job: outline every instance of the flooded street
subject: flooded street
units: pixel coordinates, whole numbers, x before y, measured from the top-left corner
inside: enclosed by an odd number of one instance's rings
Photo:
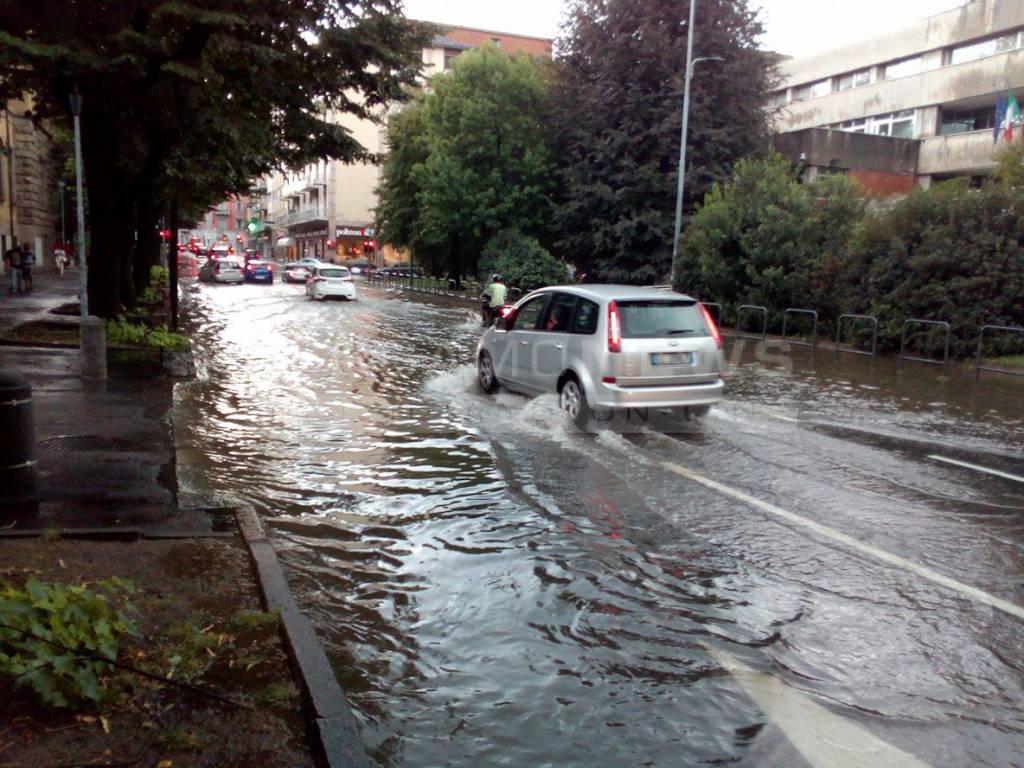
[[[476,388],[472,354],[480,329],[471,309],[418,302],[361,284],[357,303],[307,302],[300,285],[227,286],[183,285],[183,304],[200,374],[176,392],[176,433],[187,461],[178,468],[182,491],[209,506],[248,503],[263,516],[300,605],[313,620],[359,718],[369,753],[380,766],[976,766],[1024,766],[1024,481],[1024,383],[928,366],[809,351],[755,350],[757,342],[726,340],[726,401],[695,427],[580,434],[562,422],[553,397],[484,396]]]

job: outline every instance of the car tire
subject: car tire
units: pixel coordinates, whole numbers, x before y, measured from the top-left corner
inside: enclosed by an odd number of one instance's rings
[[[482,391],[488,394],[495,394],[501,388],[497,378],[492,359],[488,352],[482,351],[478,359],[478,366],[477,381]]]
[[[590,423],[592,412],[581,384],[574,375],[568,375],[559,389],[559,408],[564,415],[575,424],[578,429],[585,430]]]

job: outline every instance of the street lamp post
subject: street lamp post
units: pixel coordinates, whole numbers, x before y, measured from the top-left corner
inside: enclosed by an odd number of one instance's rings
[[[74,120],[74,132],[76,175],[77,212],[77,232],[79,251],[80,281],[80,313],[83,324],[88,316],[88,296],[87,291],[88,281],[85,242],[84,215],[80,118],[82,106],[82,97],[77,90],[70,96],[70,105]]]
[[[681,228],[682,208],[685,176],[686,153],[690,91],[693,68],[696,64],[702,61],[723,61],[721,57],[714,56],[700,57],[696,59],[692,58],[695,24],[696,0],[690,0],[690,11],[688,20],[686,66],[684,81],[684,98],[682,112],[680,148],[674,230],[672,249],[672,268],[670,278],[671,283],[679,268],[679,260],[678,247]]]
[[[63,248],[66,243],[65,207],[65,191],[66,185],[64,181],[60,180],[57,184],[59,193],[60,205],[61,227],[61,247]]]

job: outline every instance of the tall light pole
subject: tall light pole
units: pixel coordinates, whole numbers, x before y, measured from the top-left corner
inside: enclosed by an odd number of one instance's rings
[[[83,188],[82,179],[82,166],[80,116],[82,107],[82,97],[77,90],[70,96],[70,104],[74,120],[75,161],[76,165],[77,224],[79,247],[80,282],[80,313],[83,323],[89,315],[87,290],[88,282],[85,243]]]
[[[684,81],[684,96],[681,125],[680,155],[678,173],[674,231],[672,250],[672,268],[670,278],[671,283],[679,267],[678,243],[680,235],[685,172],[688,120],[691,79],[694,65],[702,61],[723,61],[721,57],[714,56],[700,57],[696,59],[692,58],[695,24],[696,0],[691,0],[687,35],[686,67]]]
[[[65,189],[66,185],[64,181],[60,179],[57,183],[59,193],[60,205],[61,227],[61,247],[63,248],[66,244],[65,208]]]

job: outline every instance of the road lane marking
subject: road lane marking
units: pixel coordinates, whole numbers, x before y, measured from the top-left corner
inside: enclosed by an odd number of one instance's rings
[[[713,480],[685,467],[671,462],[661,461],[660,466],[665,469],[794,524],[801,526],[822,536],[838,542],[850,548],[896,566],[977,601],[991,606],[1020,619],[1024,619],[1024,609],[1020,606],[944,575],[932,569],[856,539],[839,531],[816,522]]]
[[[937,461],[953,465],[996,476],[1013,481],[1024,484],[1024,477],[1019,476],[993,469],[937,455],[931,454],[927,458]]]
[[[811,766],[818,768],[930,768],[928,764],[882,740],[860,726],[834,713],[813,701],[809,696],[787,685],[772,675],[754,670],[725,650],[701,643],[720,666],[724,668],[771,722],[779,728],[793,746]]]

